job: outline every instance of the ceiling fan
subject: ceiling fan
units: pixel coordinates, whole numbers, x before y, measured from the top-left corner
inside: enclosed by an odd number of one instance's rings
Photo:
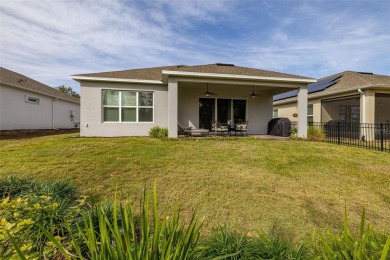
[[[259,95],[255,94],[254,87],[254,85],[252,85],[252,93],[248,96],[251,97],[253,99],[257,97],[261,97],[261,95]]]
[[[219,94],[214,93],[209,91],[208,84],[207,82],[206,84],[206,90],[205,95],[206,97],[218,95]]]

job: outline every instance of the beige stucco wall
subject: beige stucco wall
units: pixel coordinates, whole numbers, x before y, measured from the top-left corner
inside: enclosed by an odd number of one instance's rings
[[[0,85],[0,130],[27,129],[41,129],[64,128],[73,128],[74,125],[70,118],[70,110],[74,111],[75,120],[79,120],[79,113],[80,105],[75,103],[60,100],[37,93],[3,85]],[[25,101],[26,96],[29,96],[40,99],[39,104],[30,103]],[[52,108],[54,108],[54,117],[53,114]]]
[[[288,118],[291,121],[296,122],[298,119],[298,117],[294,117],[293,114],[298,112],[297,111],[297,103],[296,102],[292,102],[285,104],[275,105],[274,104],[273,109],[278,109],[278,117],[284,118]],[[319,99],[315,99],[313,100],[308,100],[308,104],[312,104],[313,106],[313,121],[316,122],[320,122],[321,120],[321,100]]]
[[[278,111],[278,117],[281,118],[287,118],[291,121],[297,121],[298,119],[298,118],[293,116],[293,114],[297,113],[297,106],[296,102],[294,103],[290,103],[281,105],[277,105],[273,106],[273,109],[277,109]]]
[[[218,93],[218,96],[212,96],[209,98],[234,99],[243,99],[247,100],[247,109],[248,131],[249,134],[267,134],[267,129],[268,123],[272,118],[272,96],[266,92],[256,91],[258,95],[257,97],[253,99],[249,97],[251,92],[250,88],[243,88],[239,86],[231,85],[221,85],[217,87],[214,86],[211,91]],[[194,86],[190,87],[179,83],[178,100],[178,119],[181,124],[194,127],[199,128],[199,98],[206,98],[204,95],[205,89],[203,84],[199,84],[199,86]]]
[[[86,82],[82,81],[80,89],[81,101],[81,113],[80,136],[102,136],[106,137],[123,136],[147,136],[150,129],[155,126],[166,127],[168,118],[167,111],[167,87],[165,86],[140,84],[122,83],[96,82]],[[131,90],[152,91],[154,94],[154,122],[144,122],[140,123],[132,122],[103,122],[102,93],[104,89],[119,90]]]

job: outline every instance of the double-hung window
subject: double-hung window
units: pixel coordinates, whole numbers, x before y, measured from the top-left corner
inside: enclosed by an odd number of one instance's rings
[[[154,101],[153,92],[129,91],[103,90],[103,122],[153,122],[154,105]]]

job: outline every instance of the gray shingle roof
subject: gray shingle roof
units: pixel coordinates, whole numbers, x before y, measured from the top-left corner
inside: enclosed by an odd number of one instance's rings
[[[79,99],[62,92],[49,86],[37,81],[26,76],[10,70],[0,67],[0,83],[19,88],[42,94],[47,95],[58,98],[64,100],[76,103],[80,103]]]
[[[220,64],[212,64],[189,66],[181,65],[146,68],[118,71],[102,72],[98,73],[84,74],[73,75],[76,76],[94,77],[111,78],[131,79],[154,80],[162,80],[162,70],[176,71],[189,72],[206,73],[225,74],[229,74],[249,76],[272,77],[286,78],[305,79],[311,79],[311,78],[295,75],[277,72],[258,69],[236,66]]]

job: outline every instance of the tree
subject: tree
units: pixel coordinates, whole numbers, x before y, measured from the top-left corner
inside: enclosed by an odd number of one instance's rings
[[[80,98],[80,95],[76,92],[70,87],[67,87],[63,85],[61,86],[57,86],[59,87],[55,88],[62,92],[67,94],[76,98]]]

